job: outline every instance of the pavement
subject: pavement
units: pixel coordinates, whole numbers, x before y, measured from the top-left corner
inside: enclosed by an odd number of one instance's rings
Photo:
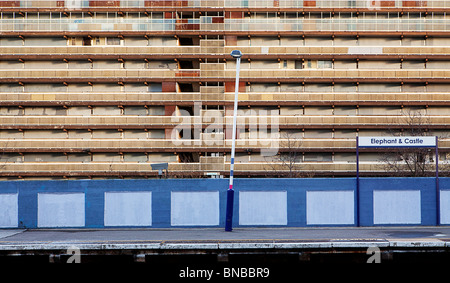
[[[404,247],[445,248],[450,247],[450,227],[437,226],[429,227],[420,226],[416,227],[375,227],[289,228],[236,228],[227,233],[223,228],[184,228],[168,229],[151,228],[145,229],[141,228],[105,229],[0,229],[0,251],[25,250],[42,250],[63,249],[74,245],[82,249],[226,249],[259,249],[278,248],[282,249],[303,248],[314,248],[318,249],[333,248],[352,248],[374,246],[381,248],[394,247]]]
[[[115,278],[119,275],[140,278],[162,278],[171,282],[191,280],[195,282],[199,281],[250,279],[273,282],[290,282],[294,278],[304,279],[308,273],[322,279],[328,277],[334,281],[340,275],[347,280],[353,276],[360,280],[363,268],[368,268],[367,273],[371,278],[378,274],[386,281],[386,272],[375,273],[368,267],[358,266],[358,274],[350,264],[348,272],[344,272],[342,263],[405,263],[436,264],[450,263],[450,226],[427,227],[423,226],[409,227],[337,227],[269,228],[236,228],[231,232],[227,232],[222,228],[174,228],[72,229],[0,229],[0,264],[6,272],[5,265],[11,263],[16,267],[36,268],[37,273],[28,270],[17,275],[22,277],[28,275],[34,279],[37,274],[43,274],[43,263],[68,263],[72,262],[87,263],[104,263],[94,265],[84,264],[83,267],[93,268],[94,272],[84,273],[58,268],[65,277],[76,278],[77,274],[83,280],[97,276],[103,280],[109,276]],[[429,276],[429,269],[421,268],[412,270],[409,264],[404,272],[397,272],[403,279],[408,275],[416,277],[418,271],[422,271]],[[330,263],[325,270],[320,266],[316,269],[303,263]],[[56,274],[52,264],[50,274]],[[127,263],[147,263],[131,265]],[[396,264],[393,270],[399,271]],[[117,270],[111,266],[118,266]]]
[[[291,278],[298,275],[299,270],[313,272],[314,269],[299,267],[303,263],[364,263],[368,262],[381,263],[450,263],[450,226],[416,227],[343,227],[261,228],[234,228],[232,232],[227,232],[222,228],[166,228],[78,229],[0,229],[0,265],[8,264],[34,266],[43,266],[36,263],[67,263],[71,262],[92,263],[148,263],[132,265],[140,268],[134,271],[159,275],[172,280],[185,280],[188,274],[199,276],[205,275],[207,271],[212,272],[207,279],[230,279],[234,276],[263,276],[255,279],[274,279]],[[109,274],[108,264],[105,270],[101,274]],[[189,279],[200,279],[194,276]],[[338,274],[332,271],[328,274]]]

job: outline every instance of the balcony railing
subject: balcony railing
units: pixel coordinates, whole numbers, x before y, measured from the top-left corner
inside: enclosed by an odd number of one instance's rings
[[[103,57],[116,59],[118,53],[124,59],[140,59],[151,58],[151,56],[165,56],[172,59],[176,56],[184,56],[188,58],[208,55],[223,56],[229,56],[232,50],[238,49],[248,57],[259,55],[288,56],[296,56],[295,59],[302,55],[331,55],[335,56],[350,55],[389,55],[416,56],[443,55],[450,56],[450,47],[445,45],[435,46],[325,46],[321,46],[316,46],[236,46],[214,47],[192,46],[113,46],[105,45],[83,46],[0,46],[0,53],[3,56],[15,56],[21,58],[24,56],[49,56],[63,58],[90,58],[94,59]]]
[[[75,116],[0,116],[0,127],[7,129],[66,129],[70,128],[77,129],[132,129],[163,128],[178,127],[182,128],[201,127],[211,124],[211,117],[187,116]],[[238,116],[237,122],[238,126],[261,125],[265,122],[267,127],[273,125],[277,127],[292,128],[314,127],[323,128],[352,127],[358,127],[362,128],[369,127],[403,127],[408,126],[404,116],[398,115],[374,116],[343,116],[339,115],[329,116],[280,116]],[[448,123],[450,116],[428,116],[428,126],[432,127],[450,128]],[[228,126],[232,124],[232,116],[226,116],[218,126]]]
[[[87,93],[65,92],[31,92],[18,93],[6,92],[0,93],[0,105],[59,105],[63,104],[74,105],[147,105],[161,103],[176,103],[215,102],[219,104],[230,103],[234,102],[234,93],[211,93],[189,92],[180,93],[162,92],[127,92],[95,92]],[[302,92],[243,92],[239,93],[239,101],[242,103],[252,103],[281,104],[291,102],[300,105],[304,104],[321,105],[325,103],[342,104],[375,104],[385,102],[387,103],[406,104],[414,103],[419,104],[433,104],[448,105],[450,102],[450,97],[447,92],[385,92],[381,93],[355,92],[331,92],[327,93],[319,92]]]
[[[235,70],[213,71],[203,71],[196,69],[189,70],[149,69],[144,70],[114,69],[73,69],[69,70],[57,69],[50,70],[38,69],[32,69],[22,70],[16,69],[8,70],[4,69],[0,71],[0,81],[7,82],[14,82],[18,81],[26,82],[30,80],[44,82],[61,82],[74,80],[88,82],[92,80],[101,81],[139,81],[144,82],[146,78],[150,78],[154,81],[162,81],[166,79],[174,80],[181,77],[189,79],[207,79],[216,80],[231,79],[235,77]],[[272,81],[286,81],[301,82],[306,79],[313,81],[331,81],[339,79],[346,80],[364,79],[367,80],[387,80],[399,82],[403,80],[420,80],[422,79],[447,81],[450,76],[450,70],[446,69],[351,69],[347,70],[343,69],[245,69],[241,71],[241,78],[246,79],[264,79]]]
[[[0,176],[55,176],[104,176],[111,175],[115,176],[156,175],[156,171],[151,169],[150,163],[127,163],[129,162],[117,163],[108,162],[98,163],[64,162],[51,162],[33,163],[9,163],[3,164]],[[355,163],[311,162],[307,162],[302,165],[300,171],[313,171],[317,172],[324,171],[331,171],[334,173],[346,173],[355,174]],[[274,170],[279,174],[284,171],[289,171],[283,165],[264,162],[253,163],[239,163],[235,164],[235,172],[250,172],[269,173]],[[202,166],[205,164],[197,163],[169,163],[169,172],[186,172],[190,173],[195,172],[202,172]],[[360,167],[360,172],[365,171],[369,171],[373,172],[380,171],[379,163],[374,162],[368,164],[361,162]],[[229,163],[222,167],[224,172],[229,172]]]
[[[296,8],[355,8],[376,10],[381,9],[408,8],[450,8],[450,1],[442,0],[423,0],[419,1],[405,0],[307,0],[123,0],[119,1],[89,0],[17,0],[15,1],[0,1],[0,8],[13,8],[17,7],[24,8],[61,8],[73,10],[95,8],[198,8]]]
[[[74,139],[4,139],[0,141],[3,152],[84,152],[88,149],[92,152],[159,152],[163,149],[188,149],[201,147],[210,148],[216,148],[225,151],[230,150],[232,141],[229,139],[216,139],[196,141],[194,140],[190,143],[175,143],[171,140],[161,139],[94,139],[90,140]],[[302,151],[319,151],[323,149],[341,151],[339,150],[354,151],[356,147],[356,143],[355,138],[337,138],[329,139],[323,138],[319,139],[305,138],[297,140],[301,141]],[[236,145],[238,149],[245,150],[249,148],[256,148],[263,149],[269,146],[268,141],[263,139],[238,139]],[[280,150],[289,149],[289,140],[285,139],[276,139],[277,146]],[[440,149],[450,148],[450,139],[440,139],[439,144]]]
[[[199,31],[210,32],[214,31],[239,32],[307,32],[311,31],[330,32],[349,32],[353,31],[366,32],[411,32],[426,31],[443,32],[450,31],[450,19],[426,17],[415,19],[396,18],[390,19],[367,19],[362,18],[340,19],[311,19],[307,18],[291,19],[225,19],[224,23],[208,23],[200,19],[189,19],[187,22],[175,19],[150,19],[146,18],[136,19],[97,19],[93,18],[75,19],[60,18],[54,19],[27,19],[21,18],[0,20],[0,32],[114,32],[150,32]]]
[[[197,141],[193,140],[184,143],[165,139],[96,139],[89,140],[75,139],[14,139],[0,140],[0,144],[3,145],[2,150],[6,152],[77,152],[81,152],[88,148],[92,152],[143,152],[141,151],[151,152],[177,148],[178,150],[196,148],[199,146],[207,148],[217,148],[225,151],[231,147],[231,139],[223,139],[223,134],[221,138]],[[354,149],[356,145],[354,139],[302,139],[302,146],[311,150],[315,150],[327,148],[340,149]],[[257,139],[240,139],[236,144],[238,149],[257,148],[266,148],[269,144],[267,140]],[[289,140],[281,139],[276,139],[279,148],[285,148]],[[441,142],[441,144],[448,144],[448,142]]]
[[[22,177],[51,176],[71,177],[82,176],[112,176],[116,177],[121,176],[157,176],[158,172],[151,169],[150,162],[146,163],[124,162],[97,162],[93,163],[71,162],[31,162],[27,163],[6,163],[2,165],[2,169],[0,176],[18,176]],[[302,162],[296,172],[301,172],[308,176],[310,172],[315,172],[311,175],[319,175],[322,173],[329,173],[335,175],[345,175],[354,176],[356,171],[356,166],[355,162]],[[261,162],[235,162],[235,175],[242,174],[256,174],[270,176],[273,174],[278,175],[289,173],[289,169],[284,165],[279,163]],[[224,164],[208,163],[204,164],[200,163],[179,163],[171,162],[168,168],[169,174],[180,174],[184,173],[188,176],[192,177],[198,171],[202,176],[204,171],[208,171],[221,172],[225,175],[229,173],[229,163]],[[365,172],[386,174],[385,170],[381,165],[379,161],[370,161],[366,162],[360,162],[360,173]],[[407,170],[406,165],[403,169]]]

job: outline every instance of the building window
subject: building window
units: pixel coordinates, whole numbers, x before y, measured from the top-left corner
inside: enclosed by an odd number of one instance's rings
[[[120,38],[112,37],[108,37],[106,41],[106,44],[109,45],[120,45]]]
[[[91,46],[92,44],[92,39],[89,37],[84,37],[82,43],[83,41],[83,46]]]
[[[332,67],[332,61],[325,61],[319,60],[317,64],[317,68],[320,69],[331,69]]]

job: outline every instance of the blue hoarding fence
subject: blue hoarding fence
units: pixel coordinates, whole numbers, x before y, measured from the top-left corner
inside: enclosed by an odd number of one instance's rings
[[[157,228],[180,227],[225,227],[228,179],[151,179],[121,180],[63,180],[41,181],[1,181],[0,204],[0,228],[66,228],[152,227]],[[450,224],[450,178],[441,177],[440,182],[440,192],[435,190],[435,178],[359,178],[359,191],[356,190],[357,178],[277,178],[235,179],[236,187],[233,214],[234,227],[290,227],[423,225],[428,226]]]

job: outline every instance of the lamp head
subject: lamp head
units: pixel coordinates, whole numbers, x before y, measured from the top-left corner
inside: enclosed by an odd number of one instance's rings
[[[237,50],[233,50],[231,53],[231,55],[232,57],[238,59],[236,58],[241,58],[242,54],[241,51]]]

